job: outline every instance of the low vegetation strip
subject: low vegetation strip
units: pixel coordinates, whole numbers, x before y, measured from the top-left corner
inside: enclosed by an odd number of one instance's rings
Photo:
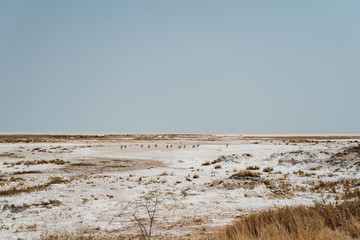
[[[31,192],[44,190],[48,188],[50,186],[54,184],[70,183],[70,180],[65,180],[58,177],[53,177],[47,182],[43,184],[32,186],[31,186],[20,188],[13,187],[13,188],[6,190],[2,190],[0,191],[0,195],[1,197],[5,196],[9,196],[18,195],[22,193],[29,193]]]
[[[12,167],[16,165],[25,165],[29,167],[29,166],[34,165],[48,164],[63,165],[67,163],[69,163],[69,161],[65,161],[60,159],[56,159],[52,160],[42,160],[26,161],[8,162],[4,162],[3,164],[9,167]]]
[[[306,240],[325,239],[360,239],[360,200],[345,202],[341,204],[318,204],[308,207],[304,206],[288,207],[275,210],[269,210],[249,215],[229,226],[214,236],[207,238],[213,240],[234,240],[265,239],[269,240],[290,239],[302,239]]]

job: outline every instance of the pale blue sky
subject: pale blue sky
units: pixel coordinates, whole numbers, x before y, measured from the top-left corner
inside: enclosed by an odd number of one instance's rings
[[[349,132],[360,131],[360,1],[288,1],[239,1],[186,0],[182,1],[157,0],[119,1],[22,1],[0,0],[0,131],[114,131],[118,132],[181,131],[260,131],[328,131]]]

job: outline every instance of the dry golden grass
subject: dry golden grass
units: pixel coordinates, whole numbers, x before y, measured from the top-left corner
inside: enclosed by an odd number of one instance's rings
[[[316,173],[311,172],[313,173],[308,173],[301,170],[297,170],[299,171],[295,171],[292,173],[302,177],[310,177],[316,175]]]
[[[165,171],[158,176],[168,176],[169,174],[169,173]]]
[[[260,177],[260,173],[256,172],[254,172],[247,170],[240,170],[240,171],[232,175],[230,178],[239,178],[237,179],[245,178],[243,179],[255,177]]]
[[[43,172],[36,170],[32,170],[30,171],[18,171],[13,173],[14,175],[18,175],[31,174],[39,174]]]
[[[316,167],[312,167],[308,170],[312,171],[315,171],[321,169],[322,166],[318,166]]]
[[[24,165],[28,166],[35,165],[48,164],[63,165],[67,163],[69,163],[69,161],[65,161],[60,159],[56,159],[52,160],[40,160],[26,161],[8,162],[4,162],[4,166],[5,165],[9,167],[12,167],[16,165]]]
[[[347,190],[346,188],[345,192],[342,194],[341,198],[344,200],[356,198],[360,198],[360,189],[358,188],[352,190],[351,189]]]
[[[301,206],[293,207],[287,207],[276,210],[269,210],[247,216],[232,225],[227,227],[219,233],[214,236],[207,237],[208,239],[217,240],[238,240],[261,239],[274,240],[301,239],[305,240],[316,239],[360,239],[360,200],[352,202],[346,202],[340,205],[330,204],[326,205],[322,204],[316,204],[310,207]]]
[[[360,195],[360,180],[355,178],[353,179],[345,179],[344,178],[334,181],[309,181],[307,182],[310,186],[309,190],[312,192],[321,193],[337,193],[341,194],[336,198],[339,199],[346,200],[358,197],[359,199]]]
[[[31,192],[44,190],[48,188],[50,186],[54,184],[70,183],[70,180],[65,180],[58,177],[53,177],[47,182],[43,184],[32,186],[30,186],[22,188],[18,188],[14,187],[10,189],[0,191],[0,196],[10,196],[17,195],[23,193],[29,193]]]
[[[24,156],[18,155],[14,153],[4,152],[5,153],[1,153],[0,156],[0,157],[13,158],[24,158]]]
[[[91,166],[96,166],[96,164],[92,163],[81,162],[79,163],[72,163],[71,166],[75,166],[78,167],[82,166],[86,167]]]
[[[221,169],[223,167],[220,165],[215,165],[214,168],[217,169]]]

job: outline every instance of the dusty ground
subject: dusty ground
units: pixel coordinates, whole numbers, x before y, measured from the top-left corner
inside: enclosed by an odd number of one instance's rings
[[[149,217],[156,206],[153,230],[153,234],[177,238],[196,239],[217,228],[225,225],[247,213],[269,207],[304,204],[312,204],[316,201],[340,201],[359,197],[360,155],[359,134],[352,134],[337,136],[249,136],[218,134],[155,134],[133,135],[63,135],[59,136],[39,135],[0,135],[0,234],[2,239],[32,239],[46,232],[63,231],[71,232],[121,234],[138,234],[140,222],[148,230]]]

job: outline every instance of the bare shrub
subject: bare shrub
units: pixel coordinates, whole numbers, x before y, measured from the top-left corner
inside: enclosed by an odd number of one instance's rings
[[[116,218],[120,218],[126,221],[125,219],[136,225],[139,230],[141,239],[149,240],[152,239],[154,228],[154,226],[159,207],[163,199],[162,198],[159,191],[155,190],[145,195],[140,197],[138,200],[131,202],[126,203],[124,207],[121,210],[119,214],[112,218],[108,226],[111,225]]]

